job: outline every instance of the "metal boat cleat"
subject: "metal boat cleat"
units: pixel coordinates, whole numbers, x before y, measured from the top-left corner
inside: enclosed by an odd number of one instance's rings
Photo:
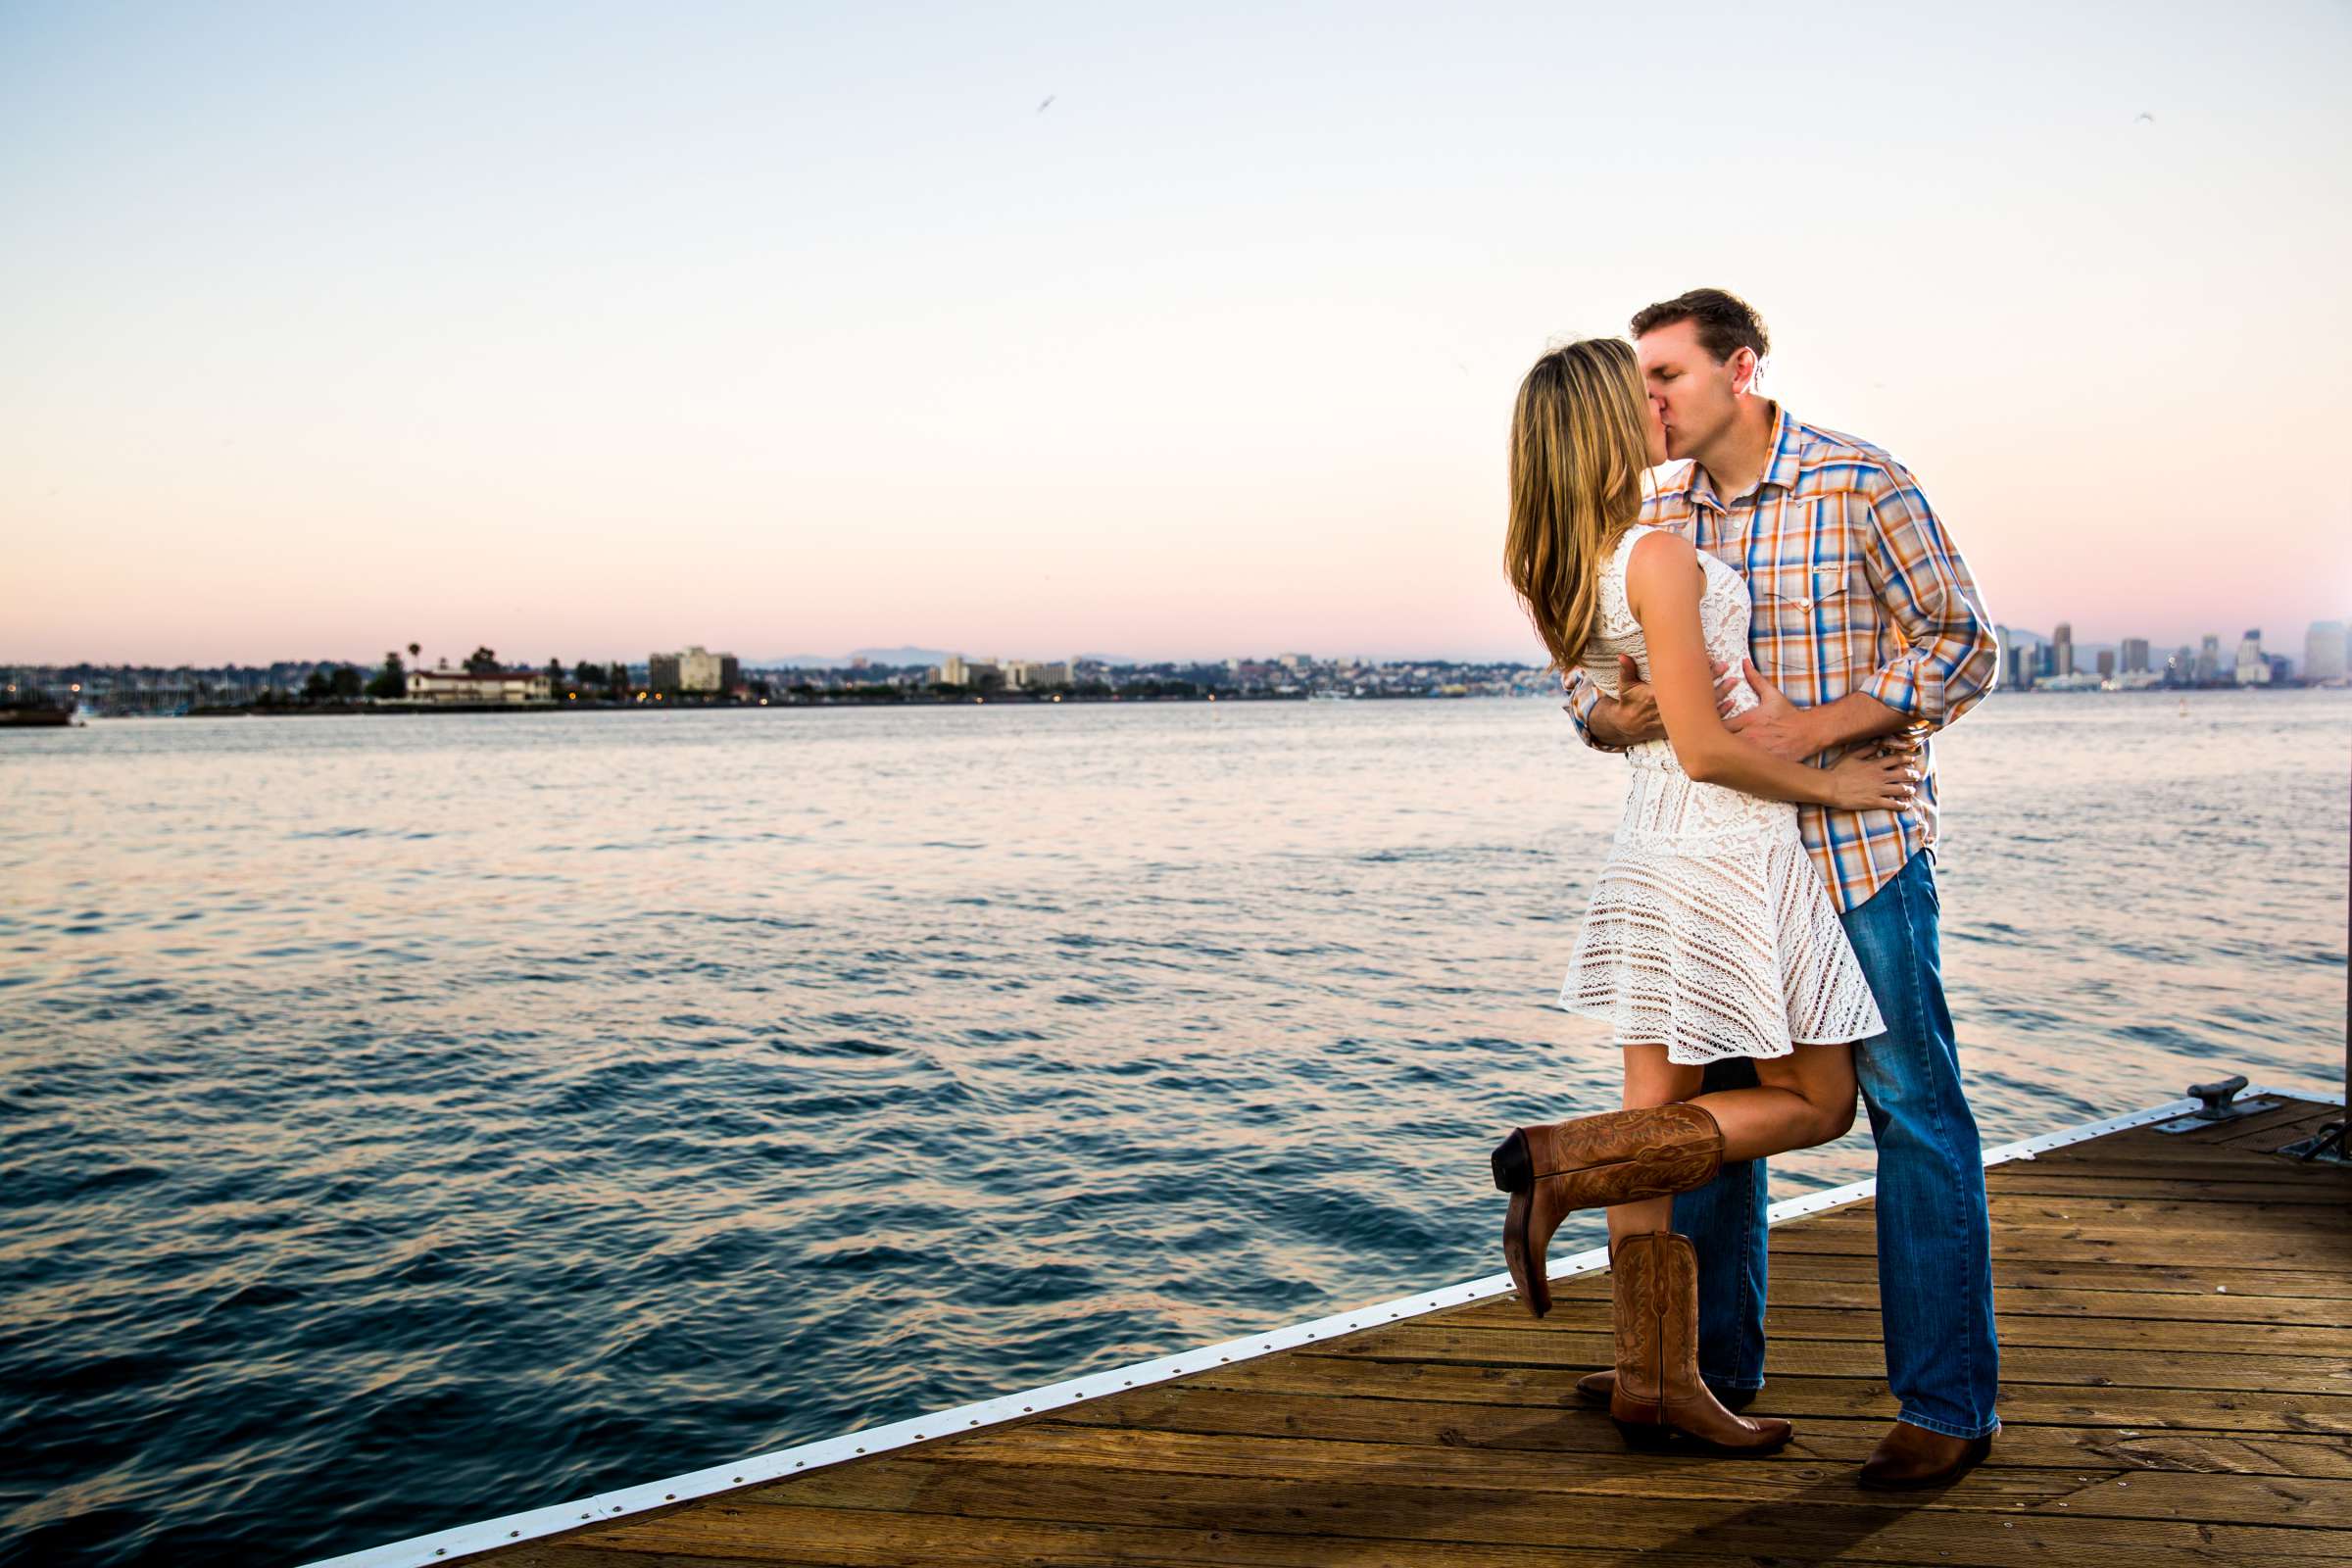
[[[2234,1075],[2207,1084],[2187,1086],[2186,1094],[2202,1102],[2199,1108],[2185,1116],[2157,1125],[2154,1131],[2167,1134],[2180,1134],[2276,1108],[2282,1102],[2277,1100],[2260,1098],[2241,1102],[2233,1098],[2249,1084],[2243,1074]]]

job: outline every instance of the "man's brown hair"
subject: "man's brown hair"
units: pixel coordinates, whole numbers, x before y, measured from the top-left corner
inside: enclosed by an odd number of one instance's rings
[[[1687,320],[1694,322],[1698,342],[1717,363],[1726,363],[1740,347],[1749,348],[1760,361],[1769,351],[1769,337],[1760,316],[1742,300],[1722,289],[1698,288],[1641,310],[1631,320],[1631,333],[1637,339],[1652,330]]]

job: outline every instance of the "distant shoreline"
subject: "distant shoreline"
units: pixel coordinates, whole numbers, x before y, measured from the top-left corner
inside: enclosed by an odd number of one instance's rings
[[[1553,693],[1377,693],[1344,695],[1296,692],[1283,694],[1261,693],[1113,695],[1000,694],[959,699],[939,697],[792,696],[747,701],[613,701],[456,704],[385,702],[201,706],[180,713],[129,713],[101,715],[113,717],[247,717],[467,714],[543,714],[561,712],[667,712],[755,711],[764,709],[936,708],[1097,706],[1252,704],[1509,701],[1557,701]],[[1993,695],[2181,697],[2302,691],[2344,691],[2352,688],[2295,683],[2255,686],[2152,687],[2128,689],[2005,689]]]

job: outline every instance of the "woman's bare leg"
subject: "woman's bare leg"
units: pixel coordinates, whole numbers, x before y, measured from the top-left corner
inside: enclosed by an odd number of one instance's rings
[[[1643,1045],[1624,1047],[1624,1107],[1637,1109],[1685,1101],[1708,1110],[1724,1133],[1724,1161],[1742,1161],[1834,1141],[1849,1130],[1855,1115],[1856,1084],[1850,1045],[1799,1045],[1789,1056],[1756,1059],[1757,1087],[1700,1094],[1701,1066],[1670,1062],[1664,1046]],[[1625,1235],[1672,1229],[1673,1198],[1663,1197],[1611,1206],[1607,1211],[1611,1248]]]
[[[1703,1075],[1700,1066],[1672,1063],[1663,1045],[1639,1045],[1623,1048],[1624,1073],[1623,1109],[1646,1108],[1691,1099],[1698,1094]],[[1611,1249],[1625,1236],[1672,1229],[1673,1198],[1663,1197],[1611,1206],[1606,1210]]]
[[[1725,1137],[1724,1162],[1742,1161],[1835,1141],[1845,1134],[1854,1121],[1857,1092],[1852,1048],[1849,1044],[1798,1045],[1790,1055],[1754,1061],[1758,1086],[1697,1095],[1690,1102],[1713,1114]]]

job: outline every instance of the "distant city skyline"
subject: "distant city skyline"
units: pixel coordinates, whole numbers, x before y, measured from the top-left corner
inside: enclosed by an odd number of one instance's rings
[[[903,19],[888,12],[496,0],[463,8],[9,8],[0,14],[0,659],[197,663],[497,644],[570,659],[697,642],[759,653],[911,642],[1030,659],[1108,647],[1145,661],[1300,646],[1376,658],[1541,658],[1503,583],[1504,432],[1518,377],[1551,340],[1622,330],[1635,308],[1703,282],[1746,294],[1773,329],[1765,388],[1800,416],[1886,446],[1921,478],[2002,622],[2174,644],[2258,625],[2290,636],[2352,606],[2352,498],[2302,471],[2342,444],[2343,403],[2328,344],[2352,339],[2352,206],[2322,198],[2352,176],[2352,12],[2322,5],[1853,9],[1825,32],[1747,6],[1635,10],[1194,7],[1163,17],[1056,6]]]

